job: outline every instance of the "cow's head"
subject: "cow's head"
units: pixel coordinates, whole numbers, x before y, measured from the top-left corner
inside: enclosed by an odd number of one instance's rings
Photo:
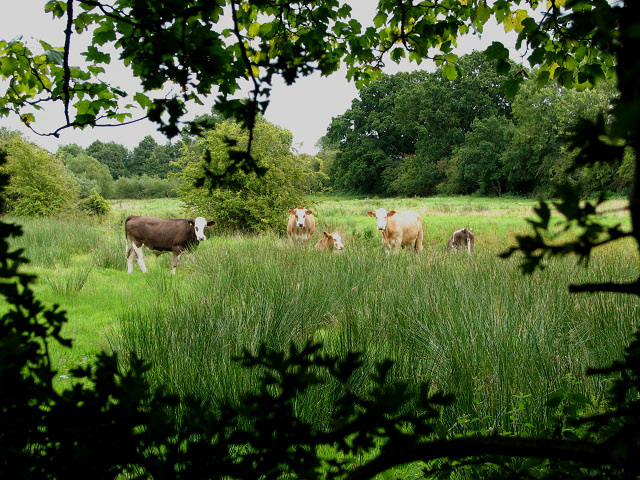
[[[195,231],[196,239],[198,241],[203,241],[207,239],[204,233],[205,228],[213,225],[216,222],[212,221],[207,222],[204,217],[198,217],[193,220],[189,220],[189,224],[193,226]]]
[[[296,209],[289,209],[290,214],[295,216],[295,222],[296,226],[300,228],[304,227],[306,215],[311,215],[313,212],[299,205]]]
[[[379,208],[375,213],[371,211],[367,212],[368,215],[377,219],[377,228],[380,230],[386,230],[387,224],[387,218],[393,216],[396,212],[392,210],[388,212],[383,208]]]
[[[323,229],[324,236],[328,239],[328,245],[330,249],[340,250],[344,249],[344,245],[342,241],[341,235],[336,231],[329,233]]]

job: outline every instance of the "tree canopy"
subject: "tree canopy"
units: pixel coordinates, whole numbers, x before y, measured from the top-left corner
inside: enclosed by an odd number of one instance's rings
[[[554,80],[563,85],[583,89],[616,72],[614,60],[621,40],[616,36],[626,3],[576,0],[503,0],[490,4],[483,0],[445,0],[424,2],[381,0],[372,25],[364,26],[352,16],[350,4],[336,0],[291,1],[201,0],[174,1],[118,0],[108,5],[95,0],[48,0],[44,9],[55,17],[66,19],[65,45],[51,45],[43,41],[31,46],[21,39],[0,41],[0,75],[10,83],[0,102],[0,115],[17,114],[26,126],[35,130],[36,120],[48,103],[59,103],[65,112],[60,127],[45,134],[56,135],[65,128],[132,122],[132,109],[136,104],[170,137],[178,134],[190,101],[201,102],[204,96],[215,92],[217,110],[251,128],[258,114],[267,109],[273,76],[280,76],[289,84],[316,71],[327,76],[345,64],[348,77],[360,87],[379,77],[385,61],[399,61],[405,57],[414,62],[433,60],[450,80],[464,72],[453,49],[459,37],[473,31],[481,33],[487,21],[493,17],[508,31],[518,32],[517,44],[529,47],[529,65],[539,67],[537,82],[542,85]],[[114,50],[142,84],[142,91],[126,92],[104,80]],[[69,55],[76,34],[91,30],[92,40],[83,53],[87,65],[71,65]],[[508,51],[501,42],[494,42],[484,53],[496,61],[497,73],[509,73]],[[237,152],[233,165],[256,166],[250,154],[251,135],[246,150]],[[504,83],[504,92],[512,97],[523,78],[515,74]],[[250,98],[244,101],[233,97],[245,79],[253,86]]]
[[[363,88],[349,110],[331,121],[323,146],[337,152],[331,167],[332,184],[335,189],[348,192],[394,195],[471,194],[552,194],[552,185],[564,182],[583,183],[587,193],[612,190],[629,180],[628,172],[618,172],[621,163],[598,167],[598,176],[582,170],[568,175],[575,154],[567,142],[571,129],[577,125],[580,118],[595,120],[599,114],[606,115],[616,94],[611,82],[602,82],[596,87],[583,91],[552,85],[539,88],[535,78],[525,79],[513,99],[506,98],[501,88],[502,77],[495,73],[495,64],[478,51],[459,59],[466,75],[449,81],[440,69],[433,73],[419,72],[384,75]],[[535,72],[523,70],[530,77],[535,77]]]

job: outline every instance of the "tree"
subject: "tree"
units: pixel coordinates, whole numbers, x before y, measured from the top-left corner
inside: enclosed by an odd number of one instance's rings
[[[162,170],[162,165],[156,165],[156,159],[152,160],[153,157],[156,150],[159,146],[153,137],[149,136],[145,136],[133,150],[131,157],[131,162],[129,166],[129,176],[134,175],[140,175],[145,174],[151,176]]]
[[[456,182],[456,190],[466,193],[476,192],[483,194],[501,195],[506,189],[506,174],[504,164],[504,155],[510,144],[515,128],[511,120],[504,117],[491,116],[485,119],[476,118],[471,126],[471,130],[466,133],[464,144],[456,150],[456,170],[453,174]]]
[[[59,149],[58,154],[67,168],[75,175],[82,187],[81,195],[84,199],[89,196],[95,189],[102,197],[111,197],[113,190],[113,180],[108,167],[92,157],[84,153],[73,155]]]
[[[18,133],[0,129],[0,150],[7,153],[7,163],[2,168],[0,173],[11,176],[9,183],[5,189],[4,201],[9,214],[21,216],[45,216],[64,211],[71,211],[75,209],[75,202],[78,196],[79,186],[70,173],[63,165],[61,161],[44,150],[27,141]]]
[[[427,195],[435,193],[437,185],[445,181],[445,176],[437,166],[438,162],[451,156],[453,149],[461,144],[474,119],[495,115],[511,116],[510,103],[500,90],[500,79],[492,62],[487,61],[481,53],[476,52],[460,59],[459,65],[468,75],[451,80],[444,77],[444,68],[432,74],[426,72],[402,73],[391,76],[383,76],[361,90],[359,99],[353,101],[351,109],[333,120],[327,132],[328,140],[340,146],[331,170],[335,188],[354,192],[411,195]]]
[[[359,193],[387,193],[388,187],[385,177],[385,172],[394,165],[403,154],[412,154],[415,148],[412,137],[403,136],[393,115],[396,93],[404,84],[417,82],[425,76],[422,72],[411,74],[402,73],[391,76],[385,75],[363,89],[360,93],[360,99],[354,99],[351,108],[342,115],[333,119],[327,131],[327,141],[339,148],[331,168],[331,176],[334,188]]]
[[[217,187],[197,182],[205,169],[211,169],[216,173],[224,171],[231,161],[228,150],[228,141],[232,140],[242,146],[248,142],[249,133],[237,123],[228,121],[220,122],[192,147],[184,147],[180,163],[181,171],[174,175],[183,182],[179,190],[179,195],[193,215],[201,215],[216,222],[219,227],[235,231],[257,231],[274,230],[283,233],[286,227],[286,211],[302,203],[310,179],[315,176],[309,163],[300,164],[291,149],[293,139],[291,133],[260,118],[256,125],[254,135],[254,154],[259,166],[266,171],[261,177],[255,173],[236,170],[229,179],[230,185],[226,187]],[[208,154],[203,158],[200,154],[204,146]]]
[[[603,82],[593,89],[578,91],[554,85],[549,85],[539,88],[534,80],[524,81],[513,101],[513,120],[516,125],[511,145],[505,163],[507,174],[507,188],[514,193],[523,194],[538,192],[550,194],[552,186],[570,181],[574,183],[579,180],[575,172],[569,172],[575,154],[567,141],[573,128],[577,125],[580,119],[588,119],[593,121],[600,115],[606,114],[614,98],[615,90],[610,82]]]
[[[129,159],[130,155],[128,149],[123,145],[113,142],[103,142],[96,140],[86,149],[86,153],[108,167],[112,177],[116,179],[122,176],[131,176]]]

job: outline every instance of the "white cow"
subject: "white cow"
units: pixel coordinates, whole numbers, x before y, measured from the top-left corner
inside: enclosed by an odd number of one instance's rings
[[[296,209],[289,209],[289,218],[287,231],[289,237],[292,241],[299,240],[306,242],[311,238],[315,228],[315,220],[312,214],[313,212],[299,205]]]
[[[388,251],[392,246],[397,253],[404,245],[414,245],[416,252],[422,251],[423,233],[423,228],[421,216],[416,211],[397,212],[392,210],[388,212],[383,208],[379,208],[375,213],[371,211],[367,212],[368,215],[377,219],[377,228],[381,231],[382,237],[382,243]]]
[[[340,250],[344,249],[344,245],[341,236],[337,230],[335,230],[331,233],[329,233],[325,230],[323,230],[323,237],[315,244],[314,248],[320,250]]]

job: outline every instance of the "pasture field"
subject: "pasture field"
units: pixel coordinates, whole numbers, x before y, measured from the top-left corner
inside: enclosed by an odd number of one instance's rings
[[[525,277],[518,270],[519,259],[500,260],[496,255],[512,245],[515,234],[527,231],[525,217],[531,215],[533,200],[456,197],[420,199],[347,199],[324,196],[313,203],[317,223],[314,244],[323,229],[340,229],[346,248],[342,253],[317,252],[308,246],[293,246],[277,235],[249,236],[208,231],[209,239],[181,260],[176,276],[170,275],[170,255],[146,257],[149,274],[126,272],[123,219],[130,213],[180,217],[180,204],[177,200],[116,201],[111,217],[100,222],[83,219],[18,219],[26,233],[12,244],[23,247],[31,261],[26,270],[37,274],[36,295],[47,304],[61,304],[70,318],[62,333],[74,340],[74,349],[53,348],[58,388],[69,386],[68,369],[87,362],[101,349],[117,350],[125,360],[133,350],[153,364],[152,379],[178,393],[195,393],[210,399],[214,405],[222,399],[235,400],[254,385],[256,372],[239,367],[231,358],[246,348],[254,351],[261,342],[276,350],[311,339],[322,341],[328,353],[343,354],[349,350],[362,351],[366,363],[354,380],[354,389],[367,388],[373,363],[388,357],[395,361],[392,378],[407,381],[427,380],[437,388],[456,395],[454,405],[443,413],[442,426],[452,435],[491,428],[537,436],[551,428],[551,411],[544,405],[548,396],[561,389],[582,393],[597,407],[610,380],[583,375],[587,367],[603,366],[620,357],[638,321],[639,299],[617,294],[568,295],[568,283],[632,279],[638,275],[637,256],[630,242],[620,242],[597,251],[587,270],[571,259],[553,260],[544,271]],[[399,210],[414,209],[422,213],[425,230],[424,252],[385,255],[373,220],[365,212],[380,207]],[[299,404],[300,414],[322,426],[329,400],[335,393],[335,384],[316,387]],[[476,249],[472,255],[447,251],[446,243],[453,230],[471,226],[476,236]],[[615,211],[623,202],[611,203],[608,220],[629,227],[628,219]]]

